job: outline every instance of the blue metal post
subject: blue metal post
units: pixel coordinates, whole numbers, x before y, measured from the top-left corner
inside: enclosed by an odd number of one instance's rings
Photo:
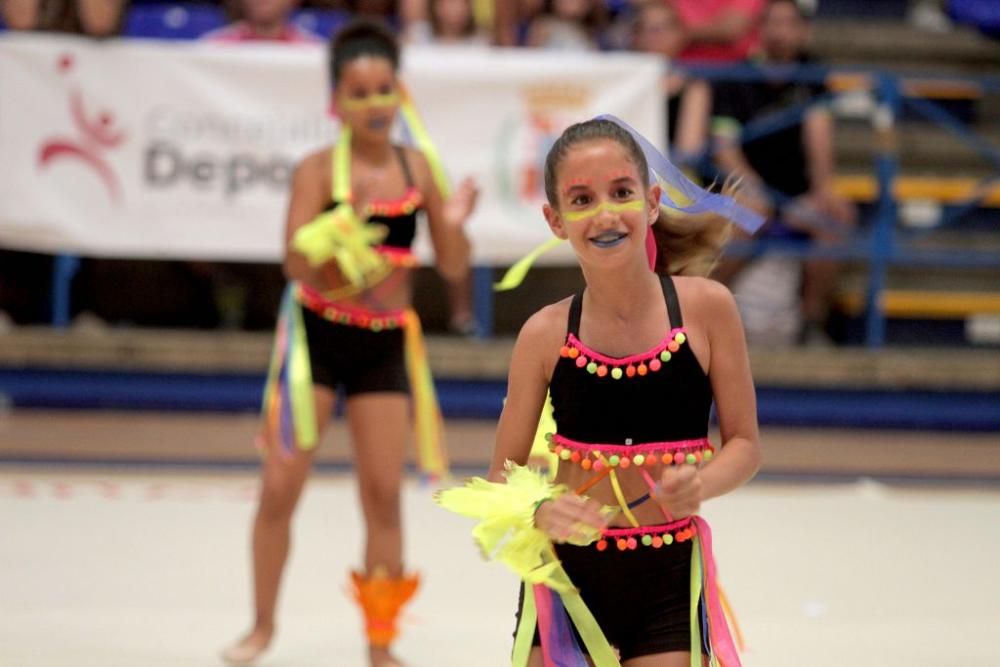
[[[53,270],[51,294],[51,315],[52,325],[57,328],[64,328],[69,325],[71,312],[71,291],[73,278],[78,270],[80,262],[79,257],[72,255],[57,255],[53,265]]]
[[[884,345],[886,325],[881,299],[886,285],[889,262],[893,253],[893,233],[897,216],[895,196],[893,188],[899,169],[896,124],[901,102],[898,78],[884,73],[878,77],[878,92],[880,100],[873,119],[877,148],[875,166],[879,192],[874,228],[872,232],[866,310],[866,345],[875,349]]]
[[[481,338],[487,338],[492,336],[494,332],[494,311],[493,268],[489,266],[474,266],[473,271],[473,280],[474,284],[473,295],[474,316],[477,324],[477,336]]]

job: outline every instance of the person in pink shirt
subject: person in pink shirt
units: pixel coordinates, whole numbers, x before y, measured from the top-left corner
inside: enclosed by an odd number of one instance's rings
[[[745,59],[759,44],[759,24],[766,6],[766,0],[670,0],[669,4],[673,6],[685,27],[689,42],[678,59],[686,61],[734,62]]]
[[[288,43],[318,43],[322,41],[320,37],[294,24],[290,19],[291,14],[298,4],[300,0],[237,0],[235,3],[240,19],[224,27],[206,34],[203,39],[218,42],[266,41]]]

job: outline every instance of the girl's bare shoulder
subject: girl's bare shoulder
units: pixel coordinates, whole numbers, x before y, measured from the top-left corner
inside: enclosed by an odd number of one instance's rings
[[[726,286],[715,280],[697,277],[674,277],[685,325],[690,332],[698,332],[707,340],[723,340],[733,336],[743,337],[741,320],[734,296]]]
[[[547,351],[553,348],[558,349],[563,344],[566,334],[571,296],[558,302],[545,306],[531,316],[522,327],[518,337],[518,346],[529,346],[534,349]]]
[[[331,148],[329,146],[309,153],[298,162],[295,168],[295,180],[308,180],[313,181],[319,179],[329,180],[330,176],[331,162]]]
[[[729,289],[721,283],[709,278],[689,276],[674,276],[673,279],[682,308],[685,313],[702,314],[709,316],[727,311],[731,308],[735,308],[735,300]]]

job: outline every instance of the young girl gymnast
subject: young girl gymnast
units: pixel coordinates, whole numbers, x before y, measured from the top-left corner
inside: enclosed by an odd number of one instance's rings
[[[450,197],[435,153],[397,77],[399,51],[394,36],[378,24],[358,21],[343,28],[330,46],[334,104],[342,123],[336,145],[306,157],[296,169],[286,229],[285,271],[290,281],[283,304],[263,407],[264,425],[259,441],[264,453],[261,492],[252,535],[255,614],[252,630],[222,654],[232,664],[252,664],[273,640],[278,589],[289,549],[291,519],[313,460],[313,453],[333,411],[336,387],[343,387],[365,524],[364,569],[350,575],[354,595],[363,612],[372,667],[399,666],[390,651],[399,611],[415,592],[418,578],[404,573],[400,496],[412,402],[421,467],[431,475],[444,473],[447,463],[439,443],[439,417],[415,313],[410,309],[412,252],[419,211],[425,210],[438,270],[448,281],[463,282],[469,266],[469,245],[462,226],[474,208],[476,187],[466,179]],[[398,112],[421,151],[393,144],[389,137]]]
[[[513,652],[514,666],[586,665],[644,667],[739,665],[716,582],[709,526],[698,514],[701,503],[736,489],[755,474],[760,458],[754,392],[742,328],[734,300],[725,287],[705,278],[724,240],[729,221],[752,230],[762,221],[729,197],[700,191],[625,123],[605,117],[570,126],[555,143],[546,158],[544,216],[554,235],[572,245],[587,285],[581,293],[542,309],[524,324],[512,353],[507,400],[499,424],[488,480],[476,479],[437,497],[444,507],[482,520],[473,533],[484,553],[509,565],[524,578]],[[558,463],[554,479],[524,467],[548,392],[555,428],[546,436]],[[717,447],[708,440],[709,413],[714,400],[722,439]]]

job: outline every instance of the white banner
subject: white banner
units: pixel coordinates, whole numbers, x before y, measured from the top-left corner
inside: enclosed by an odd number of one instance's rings
[[[0,42],[0,247],[112,257],[278,261],[291,171],[303,154],[330,144],[335,128],[326,115],[328,92],[325,49],[320,46],[231,45],[129,41],[94,42],[75,37],[3,34]],[[505,263],[517,258],[549,235],[540,211],[542,162],[549,145],[566,125],[602,113],[618,114],[659,145],[663,142],[664,110],[659,84],[660,60],[631,54],[589,55],[512,50],[420,48],[407,51],[403,74],[453,179],[475,175],[483,192],[469,229],[478,263]],[[426,254],[426,238],[418,246]]]

